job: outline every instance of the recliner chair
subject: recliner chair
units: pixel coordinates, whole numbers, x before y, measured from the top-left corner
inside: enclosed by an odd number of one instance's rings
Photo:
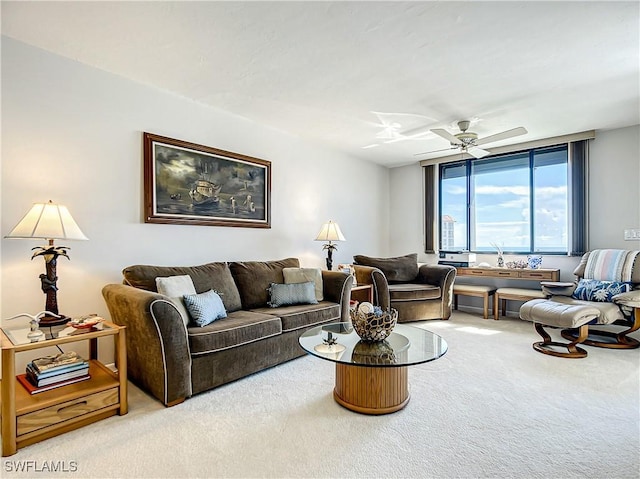
[[[600,249],[585,253],[574,272],[577,278],[576,282],[570,286],[557,283],[542,283],[543,292],[549,297],[545,300],[537,299],[525,303],[520,310],[520,318],[535,322],[537,331],[544,338],[543,342],[534,344],[534,348],[543,353],[566,357],[585,357],[587,352],[575,346],[579,344],[606,348],[631,349],[640,347],[640,340],[627,336],[640,328],[640,251],[609,249]],[[553,343],[541,327],[544,325],[566,327],[561,332],[562,337],[572,342],[568,344]],[[566,353],[553,353],[550,346],[566,346],[573,355]],[[591,325],[598,325],[599,329],[593,329]],[[578,356],[576,350],[583,354]],[[621,325],[624,329],[618,330]]]

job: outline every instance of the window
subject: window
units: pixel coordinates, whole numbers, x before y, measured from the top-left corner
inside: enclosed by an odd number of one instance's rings
[[[439,213],[440,249],[444,251],[467,250],[477,252],[493,252],[495,243],[508,253],[567,253],[570,249],[569,223],[568,219],[569,203],[569,165],[567,144],[558,147],[534,149],[528,151],[480,159],[467,160],[440,165],[439,177],[440,191]]]

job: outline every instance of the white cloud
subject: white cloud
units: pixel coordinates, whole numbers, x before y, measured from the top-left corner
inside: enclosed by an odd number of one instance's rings
[[[520,196],[528,196],[530,190],[528,186],[501,186],[488,185],[484,186],[480,186],[475,189],[476,194],[496,195],[501,194],[512,194]]]
[[[445,191],[450,194],[455,195],[466,195],[466,187],[457,186],[453,185],[448,185],[445,187]]]
[[[549,186],[544,187],[535,187],[535,193],[537,200],[546,200],[558,198],[567,198],[567,186],[559,186],[555,187]]]

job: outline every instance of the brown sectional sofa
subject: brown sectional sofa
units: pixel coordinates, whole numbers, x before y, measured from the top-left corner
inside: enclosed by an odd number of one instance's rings
[[[113,322],[127,327],[128,376],[133,382],[168,406],[180,403],[186,398],[261,370],[303,355],[304,351],[299,347],[298,338],[304,330],[318,324],[349,320],[348,308],[352,281],[350,276],[340,272],[322,271],[324,299],[317,304],[303,304],[273,308],[266,305],[269,300],[267,289],[271,283],[284,283],[283,271],[285,267],[299,267],[299,262],[295,257],[282,260],[263,262],[220,262],[188,267],[177,267],[138,265],[125,268],[123,284],[109,284],[104,287],[102,292]],[[155,278],[187,274],[191,277],[198,294],[213,289],[219,292],[228,316],[203,327],[185,325],[177,309],[168,297],[157,293]]]

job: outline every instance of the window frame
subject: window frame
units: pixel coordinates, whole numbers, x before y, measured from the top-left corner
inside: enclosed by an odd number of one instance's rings
[[[576,199],[584,211],[584,203],[583,199],[572,198],[572,182],[575,182],[574,167],[572,163],[572,144],[565,143],[534,148],[487,156],[480,160],[494,159],[498,160],[502,158],[506,161],[511,157],[528,155],[529,213],[529,246],[527,251],[516,251],[504,250],[506,254],[523,255],[534,254],[557,255],[583,254],[578,251],[573,252],[574,247],[572,239],[575,234],[572,230],[577,224],[570,214],[575,207]],[[535,250],[536,240],[535,231],[536,215],[535,206],[536,202],[535,187],[535,154],[539,154],[564,151],[566,159],[567,174],[566,179],[567,194],[566,215],[567,241],[565,249],[557,251]],[[466,182],[466,236],[465,241],[467,247],[463,250],[481,254],[489,254],[494,251],[471,249],[472,239],[472,230],[475,229],[475,224],[472,220],[472,205],[475,200],[473,189],[473,162],[479,160],[474,158],[466,158],[461,160],[438,164],[438,197],[437,214],[438,234],[437,241],[440,252],[455,252],[460,250],[443,249],[443,230],[442,226],[443,210],[442,186],[443,176],[443,170],[447,168],[464,166]]]

